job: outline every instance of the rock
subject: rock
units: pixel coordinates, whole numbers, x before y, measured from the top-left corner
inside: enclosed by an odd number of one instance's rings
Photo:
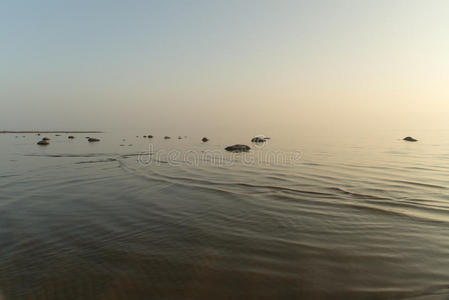
[[[206,142],[210,140],[206,137],[203,137],[202,140],[202,142]]]
[[[146,134],[144,137],[143,135],[143,138],[147,138]]]
[[[170,139],[172,137],[166,136],[165,135],[164,139]]]
[[[55,134],[55,136],[61,136],[59,134]]]
[[[180,136],[178,136],[178,139],[182,139],[182,137]]]
[[[88,142],[98,142],[101,140],[97,138],[90,138],[89,137]]]
[[[38,133],[36,134],[39,136],[42,134]]]
[[[68,136],[68,139],[74,139],[76,137],[72,136]]]
[[[234,144],[236,145],[229,146],[225,148],[226,151],[235,152],[248,152],[251,148],[249,146],[241,144]]]
[[[410,137],[406,137],[402,140],[406,141],[411,142],[417,142],[418,140],[414,138],[409,136]]]
[[[148,135],[147,137],[149,138],[153,138],[153,135]]]
[[[120,144],[120,146],[126,146],[124,144]]]
[[[51,139],[47,137],[45,137],[41,139],[44,141],[48,141]]]
[[[266,138],[262,137],[255,137],[251,139],[251,142],[256,143],[261,143],[266,142]]]
[[[39,145],[49,145],[49,141],[47,140],[42,140],[36,143]]]

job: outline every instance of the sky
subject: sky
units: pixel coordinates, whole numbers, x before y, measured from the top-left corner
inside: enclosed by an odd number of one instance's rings
[[[394,130],[449,129],[449,1],[444,0],[286,1],[244,0],[209,1],[120,1],[2,0],[0,7],[0,130],[29,129],[83,129],[148,128],[173,134],[232,132],[243,130],[254,132],[318,132]]]

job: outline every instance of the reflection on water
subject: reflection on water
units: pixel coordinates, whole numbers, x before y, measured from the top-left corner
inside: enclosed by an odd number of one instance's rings
[[[0,135],[0,299],[116,299],[179,298],[186,299],[237,298],[246,299],[275,298],[391,298],[432,297],[444,299],[449,297],[449,146],[448,141],[426,142],[426,135],[413,145],[387,138],[381,142],[362,140],[304,140],[297,142],[272,140],[262,147],[254,147],[252,154],[300,151],[300,159],[292,163],[276,160],[248,160],[246,156],[225,153],[223,147],[237,141],[211,139],[206,145],[198,138],[164,140],[162,134],[151,141],[129,133],[125,147],[120,147],[124,134],[107,133],[101,136],[102,141],[93,145],[80,138],[69,142],[65,136],[53,137],[48,147],[37,147],[34,134],[18,139],[10,135]],[[211,163],[211,156],[200,155],[206,151],[221,155],[222,164]],[[156,153],[167,153],[173,150],[191,155],[156,157]],[[148,157],[147,163],[142,163],[142,157]]]

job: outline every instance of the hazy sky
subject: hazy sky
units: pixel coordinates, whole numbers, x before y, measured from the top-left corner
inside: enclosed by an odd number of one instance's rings
[[[305,129],[327,131],[352,129],[363,130],[414,128],[449,128],[449,1],[445,0],[305,1],[228,1],[120,1],[2,0],[0,7],[0,129],[69,129],[148,128],[183,134],[200,130],[207,132],[245,130],[263,132]]]

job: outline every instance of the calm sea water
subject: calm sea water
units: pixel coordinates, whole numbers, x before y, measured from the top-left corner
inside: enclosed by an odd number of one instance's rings
[[[75,134],[76,139],[68,140],[66,135],[42,134],[51,138],[50,146],[36,146],[39,137],[33,134],[0,134],[0,299],[305,299],[351,298],[362,299],[449,299],[449,136],[447,131],[420,132],[418,144],[400,141],[403,136],[396,132],[367,137],[336,137],[272,138],[266,145],[258,147],[249,142],[251,136],[234,139],[209,136],[210,142],[202,144],[200,135],[164,140],[162,132],[150,140],[140,137],[148,132],[136,130],[125,132],[107,132],[103,134]],[[254,148],[247,154],[224,153],[223,147],[236,143],[246,143]],[[101,143],[87,143],[85,135],[100,137]]]

